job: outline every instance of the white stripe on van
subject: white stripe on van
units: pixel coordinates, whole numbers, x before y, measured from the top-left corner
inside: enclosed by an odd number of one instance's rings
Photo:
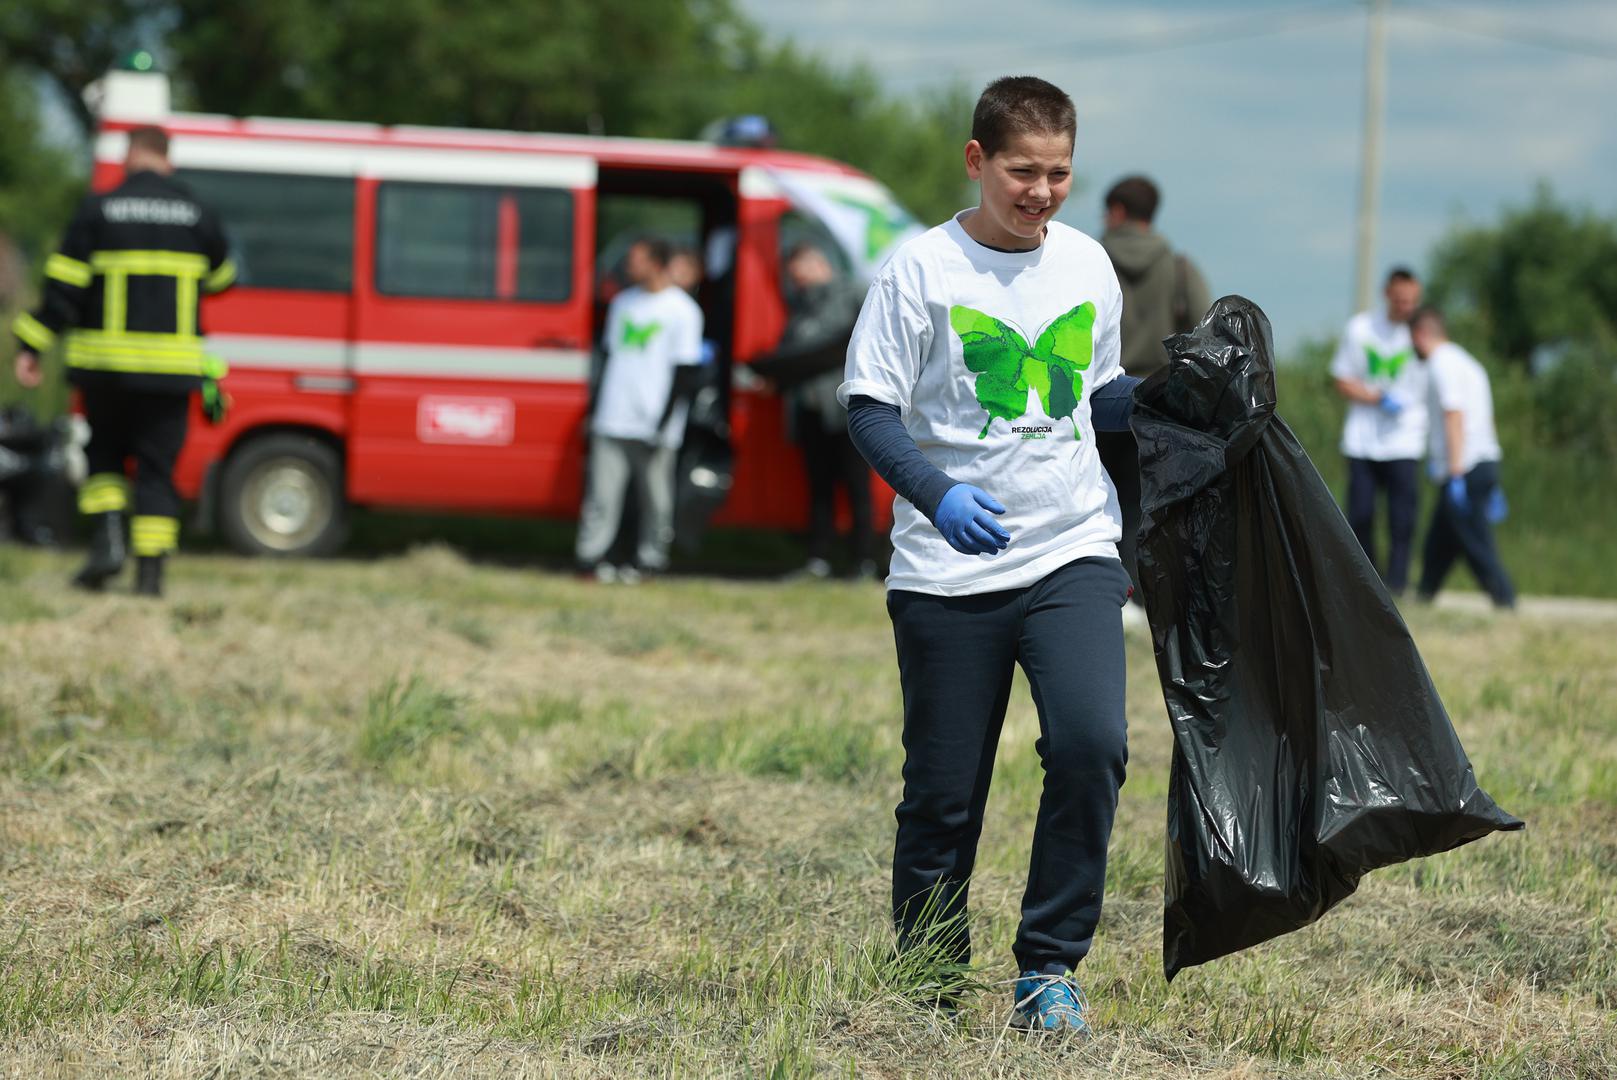
[[[170,156],[176,167],[277,174],[355,176],[432,182],[572,188],[593,188],[597,174],[596,160],[583,154],[546,154],[522,150],[506,152],[444,148],[418,148],[272,138],[238,138],[180,133],[172,138]],[[104,132],[96,140],[96,160],[107,163],[121,163],[127,151],[128,137],[125,132]]]
[[[310,372],[352,372],[356,374],[576,382],[587,381],[590,355],[585,350],[508,348],[438,344],[419,344],[366,342],[348,343],[326,339],[226,334],[212,334],[207,337],[208,350],[223,357],[232,368],[264,368]]]
[[[583,350],[482,347],[449,345],[359,342],[354,345],[354,372],[367,375],[392,375],[579,382],[587,381],[589,369],[589,353]]]
[[[221,356],[231,366],[310,371],[345,371],[347,364],[347,343],[337,340],[276,336],[209,334],[206,339],[208,351]]]

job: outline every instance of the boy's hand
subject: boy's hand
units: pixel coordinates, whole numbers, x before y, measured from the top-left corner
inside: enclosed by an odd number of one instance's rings
[[[1006,513],[1005,508],[989,494],[974,486],[962,483],[951,487],[940,500],[935,516],[935,523],[941,534],[955,550],[967,555],[996,554],[1008,545],[1011,536],[994,520],[994,516]]]
[[[1508,503],[1502,488],[1496,485],[1490,493],[1486,509],[1486,517],[1490,524],[1497,525],[1505,521],[1509,513]]]
[[[1454,507],[1462,513],[1470,512],[1469,498],[1464,476],[1452,476],[1446,486],[1446,495]]]
[[[1404,411],[1405,405],[1401,399],[1390,393],[1383,393],[1378,403],[1379,408],[1383,414],[1389,417],[1395,417]]]
[[[40,362],[37,354],[33,350],[24,348],[16,354],[14,373],[17,381],[23,388],[33,388],[38,386],[42,379]]]

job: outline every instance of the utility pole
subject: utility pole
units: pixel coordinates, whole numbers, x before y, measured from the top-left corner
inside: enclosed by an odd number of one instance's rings
[[[1385,20],[1387,0],[1370,0],[1369,6],[1366,49],[1365,88],[1355,271],[1355,311],[1368,310],[1374,295],[1377,222],[1379,210],[1379,188],[1385,105],[1386,66],[1385,45]]]

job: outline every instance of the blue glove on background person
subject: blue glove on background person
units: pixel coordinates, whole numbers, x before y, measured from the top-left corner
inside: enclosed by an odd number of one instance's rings
[[[972,485],[959,483],[949,489],[939,502],[933,521],[941,534],[956,551],[969,555],[996,554],[1008,545],[1011,536],[994,520],[994,515],[1005,514],[1005,508],[988,493]]]
[[[1485,513],[1488,521],[1491,525],[1497,525],[1505,521],[1508,516],[1509,510],[1505,494],[1502,487],[1495,486],[1490,493]]]
[[[1457,510],[1463,513],[1468,512],[1470,508],[1469,499],[1464,476],[1452,476],[1444,487],[1446,496]]]
[[[1401,399],[1390,393],[1383,393],[1378,403],[1378,407],[1382,413],[1389,417],[1396,417],[1404,410],[1405,404]]]

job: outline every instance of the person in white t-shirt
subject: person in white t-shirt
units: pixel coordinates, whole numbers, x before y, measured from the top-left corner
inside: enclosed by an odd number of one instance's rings
[[[1366,554],[1394,595],[1402,595],[1408,583],[1410,556],[1416,524],[1418,465],[1425,448],[1428,424],[1425,370],[1413,358],[1408,321],[1421,300],[1421,285],[1409,269],[1395,267],[1385,280],[1385,310],[1361,312],[1348,321],[1330,368],[1338,392],[1348,403],[1341,446],[1349,467],[1347,518]],[[1385,562],[1378,560],[1375,527],[1377,496],[1385,490],[1390,544]]]
[[[1042,79],[1015,76],[991,83],[978,101],[964,155],[967,175],[981,186],[980,204],[901,246],[874,278],[852,337],[839,398],[849,409],[850,434],[868,461],[895,490],[892,564],[887,583],[904,705],[904,783],[894,855],[893,911],[901,946],[953,964],[970,960],[967,898],[991,775],[1017,663],[1026,673],[1040,717],[1039,753],[1045,776],[1015,952],[1018,965],[1013,1024],[1045,1031],[1087,1031],[1083,1000],[1072,974],[1090,947],[1101,905],[1107,845],[1126,762],[1122,614],[1131,586],[1117,553],[1121,519],[1116,494],[1096,452],[1096,429],[1127,430],[1135,381],[1120,366],[1121,291],[1109,257],[1098,242],[1053,219],[1071,189],[1076,116],[1068,96]],[[932,999],[949,1008],[955,996],[942,984]]]
[[[1440,488],[1426,539],[1418,596],[1427,602],[1434,597],[1456,560],[1462,557],[1498,608],[1514,608],[1515,589],[1495,547],[1492,529],[1494,518],[1502,516],[1502,492],[1499,486],[1500,446],[1495,429],[1490,381],[1485,369],[1466,349],[1449,340],[1443,315],[1429,306],[1417,312],[1412,322],[1413,347],[1427,369],[1430,384],[1431,432],[1428,472]]]
[[[626,269],[633,286],[616,295],[609,306],[603,338],[607,358],[592,400],[588,470],[575,554],[581,569],[604,581],[637,582],[642,572],[666,570],[673,531],[676,455],[683,438],[686,415],[702,357],[703,313],[691,296],[673,283],[670,267],[672,251],[667,241],[654,237],[637,240],[627,252]],[[638,500],[639,534],[634,565],[615,568],[605,561],[620,526],[625,494],[632,486]]]

